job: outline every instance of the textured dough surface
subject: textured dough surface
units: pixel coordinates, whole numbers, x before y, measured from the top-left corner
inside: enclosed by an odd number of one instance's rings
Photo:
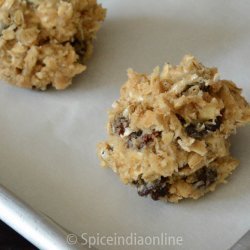
[[[184,198],[190,198],[197,199],[206,193],[215,189],[218,184],[225,183],[227,178],[238,165],[238,161],[231,156],[229,150],[229,136],[236,131],[236,128],[245,124],[250,121],[250,107],[246,100],[241,96],[241,91],[233,82],[220,79],[216,68],[207,68],[200,63],[192,56],[187,55],[177,67],[166,63],[162,71],[157,67],[151,75],[137,73],[132,70],[128,70],[128,80],[121,89],[120,99],[113,104],[109,112],[108,133],[108,141],[98,144],[98,153],[102,166],[109,167],[118,174],[123,182],[137,186],[139,195],[144,196],[150,195],[154,200],[162,199],[172,202],[177,202]]]
[[[100,26],[105,17],[105,10],[94,0],[4,0],[0,0],[0,78],[19,87],[34,88],[45,90],[48,86],[52,86],[56,89],[64,89],[70,85],[74,76],[81,73],[86,70],[85,61],[91,55],[93,48],[93,41]]]

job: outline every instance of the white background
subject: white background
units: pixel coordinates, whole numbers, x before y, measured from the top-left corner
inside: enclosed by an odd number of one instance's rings
[[[132,232],[143,235],[156,235],[162,232],[171,235],[182,235],[184,242],[182,249],[193,250],[227,249],[239,239],[250,227],[250,127],[239,129],[238,134],[232,138],[232,154],[241,160],[241,164],[231,177],[229,184],[220,186],[216,192],[196,201],[185,201],[178,204],[166,204],[139,197],[135,189],[123,185],[112,171],[99,168],[99,162],[96,156],[96,144],[105,138],[106,111],[119,95],[119,89],[126,79],[126,69],[131,67],[140,72],[151,72],[153,68],[166,62],[178,63],[185,53],[192,53],[208,66],[218,66],[222,78],[231,79],[244,89],[244,94],[250,101],[250,0],[202,0],[198,1],[190,0],[102,0],[103,5],[108,9],[108,17],[99,34],[93,58],[88,62],[88,72],[75,79],[73,86],[62,92],[50,91],[46,93],[20,89],[1,83],[0,88],[0,182],[13,191],[26,201],[75,233],[102,234],[111,235],[115,232],[126,236]],[[98,247],[102,249],[113,249],[109,247]],[[128,249],[141,249],[136,246]],[[125,246],[118,249],[127,249]]]

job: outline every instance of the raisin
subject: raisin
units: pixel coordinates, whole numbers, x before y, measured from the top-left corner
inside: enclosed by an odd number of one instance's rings
[[[194,82],[194,83],[187,85],[183,91],[181,92],[181,96],[182,95],[190,89],[191,87],[199,85],[200,90],[202,90],[204,92],[208,92],[212,89],[211,88],[210,86],[205,84],[205,82]]]
[[[152,136],[153,134],[154,139],[155,138],[161,137],[162,131],[153,131]]]
[[[132,148],[134,146],[132,140],[135,139],[139,139],[137,138],[141,136],[143,132],[142,130],[137,130],[139,131],[133,132],[128,136],[127,142],[127,146],[128,148]]]
[[[153,140],[156,138],[159,138],[161,136],[162,132],[160,131],[154,131],[150,134],[145,134],[141,136],[141,140],[139,146],[138,144],[138,149],[141,149],[146,146],[150,143],[154,141]]]
[[[151,134],[143,134],[143,131],[141,130],[139,130],[132,133],[128,136],[127,142],[127,146],[128,148],[132,148],[132,147],[136,146],[137,149],[141,149],[150,143],[153,142],[154,139],[160,137],[162,133],[161,131],[157,131],[153,130]],[[134,145],[132,140],[134,139],[137,140]]]
[[[153,200],[157,200],[161,197],[163,197],[167,195],[169,190],[169,183],[166,181],[169,180],[165,177],[161,177],[161,179],[154,181],[156,182],[150,183],[146,183],[144,180],[140,179],[139,181],[132,183],[136,185],[137,185],[138,194],[141,196],[145,196],[150,195]]]
[[[222,123],[222,116],[217,116],[215,120],[215,124],[205,124],[205,126],[206,130],[214,132],[215,131],[220,128],[220,127]]]
[[[196,139],[202,139],[207,133],[207,131],[205,130],[198,131],[196,128],[197,127],[193,124],[188,125],[185,129],[185,130],[188,135],[189,136]]]
[[[136,139],[142,135],[143,131],[141,130],[137,130],[139,131],[134,132],[129,135],[129,139],[131,140],[132,139]]]
[[[192,137],[196,139],[201,139],[210,132],[214,132],[218,129],[219,129],[222,123],[222,116],[217,116],[215,120],[215,124],[208,123],[204,123],[205,127],[205,129],[200,131],[199,132],[194,124],[192,124],[188,125],[185,129],[186,133],[191,137]]]
[[[211,88],[209,85],[205,85],[204,81],[203,83],[200,84],[200,90],[202,90],[204,92],[209,92]]]
[[[151,194],[151,198],[154,200],[159,200],[160,197],[163,197],[169,194],[169,187],[170,185],[168,183],[164,182],[155,189],[153,190]]]
[[[119,135],[123,135],[125,131],[125,130],[129,125],[129,120],[127,118],[123,117],[118,117],[114,122],[113,129],[114,127],[114,132]]]
[[[153,137],[152,134],[146,134],[142,136],[142,142],[145,146],[146,145],[151,142],[153,141]]]
[[[199,185],[195,187],[199,188],[202,187],[207,187],[216,181],[218,175],[217,170],[211,168],[205,167],[203,167],[196,172],[196,176],[197,180],[196,184],[200,184]]]
[[[185,125],[186,121],[185,120],[181,115],[177,114],[176,115],[176,116],[182,125]]]
[[[187,85],[181,93],[180,95],[182,95],[186,92],[192,87],[194,86],[194,84],[190,84],[188,85]]]
[[[75,41],[71,42],[72,48],[73,46],[76,52],[80,57],[80,61],[82,58],[82,56],[83,58],[86,52],[86,42],[83,41],[78,39],[74,39],[74,40]]]
[[[140,139],[140,141],[137,147],[139,148],[137,149],[141,149],[151,142],[153,142],[153,138],[152,135],[148,134],[143,135]]]

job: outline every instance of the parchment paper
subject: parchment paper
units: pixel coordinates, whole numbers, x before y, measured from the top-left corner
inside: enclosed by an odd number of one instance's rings
[[[126,79],[126,69],[131,67],[139,72],[151,72],[153,68],[166,62],[178,63],[184,54],[191,53],[198,57],[205,65],[218,67],[222,78],[233,80],[244,89],[244,94],[250,102],[250,1],[246,0],[135,0],[120,1],[116,0],[102,0],[103,5],[108,9],[108,17],[99,34],[93,58],[88,62],[88,72],[74,79],[74,85],[64,92],[49,91],[44,93],[16,88],[1,82],[0,87],[0,182],[33,206],[48,215],[68,229],[80,235],[84,233],[91,235],[102,234],[111,235],[115,233],[126,236],[132,232],[141,235],[158,235],[163,232],[172,235],[181,235],[183,239],[182,249],[224,250],[234,244],[250,227],[250,127],[239,129],[237,135],[232,138],[232,151],[234,156],[241,160],[241,164],[231,177],[229,184],[220,186],[217,191],[197,201],[185,201],[176,205],[157,202],[138,196],[135,189],[122,184],[111,170],[100,169],[96,153],[96,144],[105,138],[106,111],[119,95],[119,89]],[[129,249],[166,249],[162,247],[142,247],[134,246]],[[98,246],[99,249],[117,249],[116,247]],[[129,248],[122,245],[119,249]],[[180,249],[172,246],[168,249]]]

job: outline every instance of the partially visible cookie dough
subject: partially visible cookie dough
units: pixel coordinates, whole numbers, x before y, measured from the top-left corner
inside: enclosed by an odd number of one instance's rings
[[[85,61],[92,54],[93,46],[93,41],[100,26],[105,17],[105,10],[94,0],[0,0],[0,78],[19,87],[32,88],[46,90],[48,86],[52,86],[58,90],[67,88],[71,83],[74,76],[86,70]]]
[[[233,82],[220,79],[216,68],[207,68],[200,63],[192,56],[184,56],[179,66],[165,65],[161,73],[158,66],[151,75],[140,74],[129,69],[127,83],[122,87],[120,99],[114,103],[109,113],[108,132],[109,137],[107,141],[98,144],[98,152],[102,166],[109,167],[118,174],[124,183],[129,183],[137,187],[139,195],[144,196],[150,195],[155,200],[161,199],[172,202],[177,202],[182,199],[187,198],[197,199],[209,191],[213,191],[218,184],[225,183],[227,178],[238,165],[238,161],[231,156],[229,150],[229,136],[236,131],[236,128],[250,122],[250,107],[246,100],[241,96],[241,91]]]

